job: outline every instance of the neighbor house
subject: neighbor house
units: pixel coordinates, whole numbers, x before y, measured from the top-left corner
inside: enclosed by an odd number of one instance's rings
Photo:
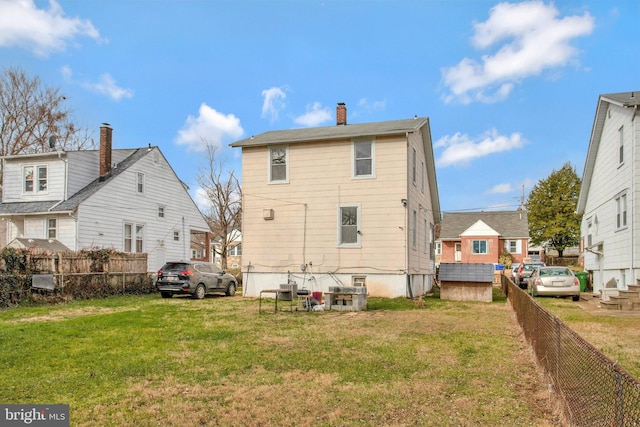
[[[512,262],[520,263],[528,258],[528,241],[529,237],[527,211],[519,210],[517,211],[474,212],[445,212],[441,222],[438,240],[441,252],[440,259],[441,263],[499,263],[499,257],[504,252],[510,253],[512,257]]]
[[[64,151],[52,147],[50,152],[2,157],[3,191],[0,206],[0,220],[6,224],[6,242],[12,246],[21,247],[56,243],[74,251],[95,248],[110,248],[126,252],[146,252],[148,256],[148,271],[156,271],[167,260],[189,260],[192,235],[208,236],[209,227],[190,196],[184,183],[180,181],[159,148],[150,146],[136,149],[112,149],[112,129],[105,125],[100,130],[100,150]],[[207,250],[201,255],[205,260],[209,255]],[[203,248],[210,247],[207,241]]]
[[[583,256],[585,269],[591,273],[593,290],[598,291],[603,288],[604,284],[614,279],[618,288],[625,289],[627,284],[635,284],[640,277],[640,120],[639,116],[640,100],[640,92],[625,92],[599,96],[583,173],[581,190],[578,201],[577,212],[583,215],[581,225],[581,251]]]
[[[233,228],[227,235],[227,262],[226,269],[236,269],[240,268],[242,259],[242,233],[238,228]],[[211,249],[212,257],[212,262],[218,267],[222,268],[222,240],[219,236],[211,241],[212,251]]]
[[[345,104],[340,103],[336,111],[337,123],[333,126],[267,132],[230,144],[242,149],[243,206],[242,243],[242,270],[245,295],[256,296],[264,289],[276,289],[291,280],[311,291],[327,292],[329,286],[366,286],[368,295],[393,297],[422,295],[431,289],[434,273],[434,227],[439,220],[440,210],[429,120],[424,118],[347,125]]]

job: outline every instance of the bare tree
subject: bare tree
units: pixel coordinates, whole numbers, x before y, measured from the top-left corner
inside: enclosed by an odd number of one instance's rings
[[[43,87],[38,77],[31,78],[20,68],[14,67],[5,69],[0,76],[0,156],[44,152],[50,151],[50,143],[55,142],[57,148],[77,150],[93,148],[94,144],[87,129],[78,128],[72,120],[71,112],[65,105],[66,97],[60,94],[59,88]]]
[[[216,159],[216,147],[207,143],[206,159],[208,164],[199,173],[197,181],[201,188],[205,191],[207,198],[211,205],[205,215],[215,237],[220,239],[220,252],[223,270],[227,268],[227,251],[237,234],[232,231],[240,227],[242,211],[241,204],[241,187],[234,171],[225,171],[224,162]]]

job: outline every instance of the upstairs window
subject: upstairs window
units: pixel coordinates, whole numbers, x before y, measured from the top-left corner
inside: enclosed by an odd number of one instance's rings
[[[125,223],[123,233],[124,240],[123,244],[124,252],[136,252],[138,253],[143,252],[143,234],[144,226],[141,224]]]
[[[144,194],[144,173],[140,172],[137,173],[136,184],[136,190],[138,194]]]
[[[619,140],[618,161],[621,165],[624,161],[624,127],[620,127],[618,131],[619,136]]]
[[[24,186],[23,188],[25,193],[39,193],[47,191],[48,183],[48,170],[46,165],[39,166],[25,166],[23,170],[24,182]]]
[[[417,174],[416,167],[417,169],[417,150],[413,147],[412,154],[412,165],[411,163],[412,171],[412,181],[414,185],[416,184]]]
[[[270,149],[270,172],[269,181],[275,183],[284,183],[288,182],[288,147],[274,147]]]
[[[165,216],[165,206],[161,205],[158,205],[158,209],[157,214],[158,218],[164,218]]]
[[[173,233],[173,240],[176,241],[180,241],[180,231],[178,230],[174,230]]]
[[[359,178],[373,177],[375,175],[374,162],[374,145],[372,141],[355,141],[353,144],[353,176]]]

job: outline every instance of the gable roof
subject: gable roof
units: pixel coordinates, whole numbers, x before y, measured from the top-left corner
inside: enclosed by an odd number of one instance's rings
[[[68,212],[72,211],[76,208],[85,200],[105,186],[109,182],[143,157],[151,150],[151,147],[136,149],[128,156],[114,167],[109,174],[104,177],[99,177],[64,201],[50,201],[20,202],[0,203],[0,215],[6,214],[27,213],[35,214],[39,213],[58,212]],[[122,151],[133,151],[130,149],[123,149]]]
[[[461,233],[461,236],[498,236],[501,234],[495,230],[480,219],[473,224],[468,228]]]
[[[576,212],[583,215],[586,205],[587,197],[591,185],[594,166],[601,139],[607,112],[610,104],[625,108],[638,108],[640,105],[640,90],[633,92],[626,92],[600,95],[598,101],[588,149],[582,177],[582,182]]]
[[[408,132],[414,132],[418,130],[429,122],[428,118],[416,118],[411,119],[355,124],[284,130],[271,131],[265,132],[230,144],[231,147],[244,147],[259,146],[288,143],[297,143],[327,140],[344,139],[358,137],[393,135],[404,134]]]
[[[467,230],[479,221],[481,221],[499,234],[501,238],[529,238],[528,220],[526,211],[496,211],[494,212],[455,212],[444,213],[441,223],[439,239],[444,240],[459,240],[461,235]]]

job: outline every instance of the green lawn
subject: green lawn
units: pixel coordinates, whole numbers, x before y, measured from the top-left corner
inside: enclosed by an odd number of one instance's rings
[[[555,420],[542,376],[523,340],[509,305],[497,292],[492,303],[465,303],[426,298],[424,307],[405,299],[369,298],[367,312],[310,312],[258,314],[258,300],[244,297],[215,297],[198,300],[183,298],[161,299],[159,295],[125,296],[53,306],[23,307],[0,311],[0,365],[4,369],[0,386],[0,403],[69,403],[72,425],[109,426],[135,425],[192,426],[198,425],[247,426],[492,425],[551,425]]]

